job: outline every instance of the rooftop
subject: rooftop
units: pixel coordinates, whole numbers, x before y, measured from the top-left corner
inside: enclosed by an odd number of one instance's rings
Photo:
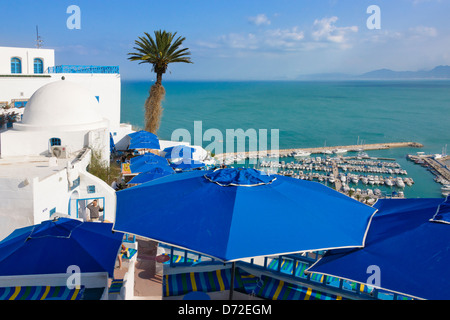
[[[36,177],[42,180],[49,176],[66,168],[68,162],[74,159],[58,159],[55,165],[50,165],[50,157],[44,156],[22,156],[18,157],[9,157],[0,159],[0,178],[24,178]]]

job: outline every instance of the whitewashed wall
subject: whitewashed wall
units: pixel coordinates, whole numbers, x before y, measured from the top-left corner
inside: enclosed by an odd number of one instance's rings
[[[0,47],[0,74],[11,74],[11,58],[16,57],[20,59],[22,63],[22,74],[34,74],[34,59],[37,58],[41,59],[43,62],[43,71],[46,72],[47,68],[50,67],[55,66],[55,54],[53,49],[22,48],[6,47]]]

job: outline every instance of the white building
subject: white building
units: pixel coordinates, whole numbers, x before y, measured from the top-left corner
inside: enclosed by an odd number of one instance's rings
[[[131,132],[131,125],[120,125],[120,76],[116,67],[54,66],[54,51],[43,49],[9,48],[0,47],[0,103],[18,106],[22,118],[7,129],[5,125],[0,132],[0,241],[17,228],[40,223],[55,216],[69,216],[73,218],[86,219],[87,212],[86,206],[96,198],[102,210],[100,220],[114,221],[116,204],[115,192],[108,184],[86,171],[93,153],[98,153],[100,159],[109,163],[110,153],[110,133],[114,138],[115,142],[119,144],[121,139]]]
[[[13,48],[0,47],[0,104],[16,107],[3,112],[17,111],[21,116],[20,120],[0,129],[0,241],[17,228],[40,223],[57,215],[81,219],[87,219],[87,205],[96,198],[103,209],[100,220],[114,221],[116,204],[115,191],[106,183],[89,173],[87,169],[94,152],[102,160],[109,164],[110,154],[110,137],[112,136],[117,150],[126,150],[130,142],[131,125],[120,124],[121,92],[121,82],[118,67],[85,66],[54,66],[55,58],[53,50],[43,49]],[[203,148],[194,146],[196,150],[196,160],[206,160],[207,154]],[[166,147],[185,143],[166,141],[160,141],[162,150]]]
[[[120,123],[121,81],[118,66],[80,66],[70,65],[56,66],[54,50],[44,49],[0,47],[0,105],[9,104],[20,109],[24,107],[35,91],[46,84],[64,79],[84,86],[98,100],[98,109],[101,116],[109,120],[110,131],[116,144],[120,146],[120,140],[132,130],[130,125]],[[16,110],[21,114],[21,110]]]

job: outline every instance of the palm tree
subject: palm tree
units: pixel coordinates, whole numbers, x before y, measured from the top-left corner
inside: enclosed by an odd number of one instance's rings
[[[154,38],[145,32],[145,36],[135,41],[136,46],[134,48],[137,52],[129,53],[130,57],[128,59],[132,61],[139,61],[139,64],[148,63],[152,65],[152,71],[156,73],[156,81],[150,89],[148,98],[145,103],[145,130],[156,134],[159,128],[161,118],[163,109],[160,102],[164,99],[165,94],[165,90],[162,84],[162,76],[167,70],[169,64],[178,62],[189,63],[193,63],[190,59],[190,53],[188,48],[181,48],[183,42],[185,38],[180,36],[175,39],[177,32],[173,33],[159,30],[154,32]]]

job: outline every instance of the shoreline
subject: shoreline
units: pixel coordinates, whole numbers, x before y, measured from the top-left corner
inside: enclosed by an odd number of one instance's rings
[[[392,143],[380,143],[360,145],[331,146],[326,147],[306,148],[300,148],[284,149],[273,151],[274,150],[256,151],[248,151],[242,152],[224,153],[218,154],[213,157],[219,160],[224,160],[228,158],[237,156],[244,157],[266,157],[272,154],[278,154],[278,156],[284,157],[296,152],[308,152],[317,154],[322,153],[326,151],[331,151],[338,149],[343,149],[349,151],[359,151],[378,150],[382,150],[394,148],[404,148],[409,147],[420,148],[425,147],[421,144],[416,142],[394,142]]]

